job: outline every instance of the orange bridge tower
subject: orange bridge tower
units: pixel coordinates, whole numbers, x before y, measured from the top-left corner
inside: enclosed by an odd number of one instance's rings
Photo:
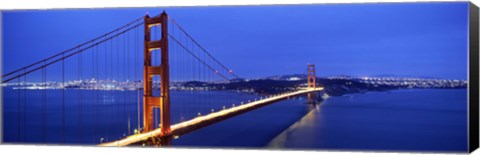
[[[316,87],[316,82],[315,65],[313,64],[309,64],[307,68],[307,88],[310,89],[315,89]],[[317,93],[307,93],[308,103],[313,104],[316,102]]]
[[[307,77],[308,83],[307,88],[316,88],[316,80],[315,69],[315,65],[313,64],[309,64],[307,70]]]
[[[144,132],[152,131],[154,129],[153,110],[156,108],[160,108],[160,121],[161,133],[167,136],[170,132],[170,102],[169,83],[168,38],[168,16],[164,11],[160,16],[150,17],[147,14],[144,18],[145,31],[144,36],[144,67],[143,71],[144,89],[143,103],[144,111],[143,116]],[[152,77],[159,76],[160,78],[160,95],[156,95],[152,94]],[[158,40],[151,40],[151,28],[158,26],[161,30],[161,38]],[[152,52],[160,50],[160,58],[161,62],[159,66],[152,66]]]

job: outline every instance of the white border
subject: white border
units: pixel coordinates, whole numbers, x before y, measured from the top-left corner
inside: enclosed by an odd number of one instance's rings
[[[467,1],[465,0],[201,0],[184,0],[180,1],[168,0],[0,0],[0,10],[5,11],[3,10],[46,9],[85,8],[119,8],[177,6],[208,6],[231,5],[254,5],[277,4],[310,4],[315,3],[319,4],[332,3],[361,3],[384,2],[434,2],[457,1]],[[210,149],[178,148],[123,148],[101,147],[73,146],[17,145],[0,145],[0,150],[1,154],[59,154],[63,155],[68,154],[76,155],[95,154],[135,155],[140,154],[189,154],[196,155],[200,154],[219,155],[227,154],[236,155],[250,154],[253,155],[271,155],[276,154],[280,155],[299,154],[303,155],[318,154],[336,154],[340,155],[351,154],[412,154],[410,153],[404,153],[368,152],[353,152],[315,151],[282,151],[260,150]],[[2,20],[0,11],[0,36],[2,36]],[[476,4],[480,4],[479,0],[471,0]],[[1,44],[2,42],[0,37],[0,53],[3,48]],[[480,155],[480,151],[478,150],[472,154]],[[0,61],[3,59],[0,54]],[[0,120],[2,116],[0,110]],[[0,71],[1,74],[1,66]]]

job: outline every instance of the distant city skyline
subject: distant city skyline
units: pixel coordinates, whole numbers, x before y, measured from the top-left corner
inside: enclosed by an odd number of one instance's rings
[[[165,10],[210,52],[238,75],[245,78],[259,78],[271,76],[304,73],[308,63],[316,63],[317,75],[323,77],[336,75],[365,76],[392,75],[415,77],[430,77],[448,79],[467,79],[468,37],[468,2],[445,2],[441,3],[396,3],[350,4],[299,5],[281,6],[235,6],[213,7],[182,7],[127,9],[87,9],[57,10],[3,11],[3,74],[52,55],[107,32],[134,19],[141,17],[147,12],[151,15],[156,15]]]

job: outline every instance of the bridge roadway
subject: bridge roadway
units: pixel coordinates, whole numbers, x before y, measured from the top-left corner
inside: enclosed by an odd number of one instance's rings
[[[160,128],[158,128],[149,132],[131,135],[119,140],[111,142],[99,144],[98,146],[126,146],[144,141],[152,137],[175,136],[179,136],[200,128],[213,124],[249,111],[269,104],[293,97],[310,93],[321,91],[325,88],[319,87],[317,88],[301,89],[297,91],[293,92],[284,93],[284,94],[273,95],[270,97],[247,103],[236,106],[216,112],[194,118],[190,120],[179,123],[171,126],[171,131],[169,135],[162,135]]]

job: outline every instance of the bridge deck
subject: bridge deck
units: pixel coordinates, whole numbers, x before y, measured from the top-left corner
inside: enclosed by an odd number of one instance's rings
[[[170,135],[162,135],[160,128],[154,130],[149,132],[132,135],[119,140],[107,143],[99,144],[99,146],[125,146],[144,141],[152,137],[159,137],[177,135],[182,135],[197,129],[210,125],[235,116],[249,111],[272,103],[292,97],[308,93],[315,92],[323,90],[323,86],[319,88],[311,89],[303,89],[298,91],[277,95],[248,103],[244,104],[238,106],[212,113],[202,116],[197,117],[193,119],[176,124],[171,126],[171,131]]]

